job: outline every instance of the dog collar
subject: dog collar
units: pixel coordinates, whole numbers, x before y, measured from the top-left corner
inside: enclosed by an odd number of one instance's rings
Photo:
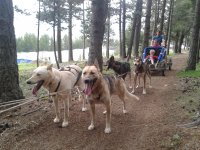
[[[61,80],[60,80],[57,86],[55,91],[53,92],[57,92],[61,82]]]

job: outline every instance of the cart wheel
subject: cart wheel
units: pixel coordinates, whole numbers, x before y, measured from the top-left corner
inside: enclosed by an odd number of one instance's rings
[[[169,65],[169,69],[171,72],[171,65]]]
[[[162,74],[162,76],[165,76],[165,73],[163,69]]]

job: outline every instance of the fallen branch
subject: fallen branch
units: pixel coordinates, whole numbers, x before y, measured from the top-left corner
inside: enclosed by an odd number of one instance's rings
[[[8,104],[0,105],[0,108],[6,107],[18,104],[28,101],[29,100],[22,100],[24,101],[20,101],[13,103],[15,102]]]
[[[200,125],[200,118],[196,119],[198,120],[185,124],[177,125],[179,127],[184,127],[189,128]]]
[[[16,100],[4,102],[0,103],[0,105],[3,105],[12,103],[21,102],[29,99],[19,99],[21,100]]]
[[[38,100],[38,98],[34,98],[34,99],[27,101],[23,103],[9,108],[4,110],[0,111],[0,115],[6,112],[19,107],[32,102],[36,100]]]
[[[40,107],[36,109],[23,114],[21,115],[24,116],[25,116],[32,113],[37,111],[41,109],[42,108],[44,107]]]

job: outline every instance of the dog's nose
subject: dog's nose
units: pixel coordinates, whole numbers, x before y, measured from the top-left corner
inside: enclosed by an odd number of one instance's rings
[[[30,84],[31,84],[31,81],[28,81],[25,83]]]

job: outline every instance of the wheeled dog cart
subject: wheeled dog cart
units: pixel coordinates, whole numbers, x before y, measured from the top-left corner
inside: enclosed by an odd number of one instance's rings
[[[171,70],[172,64],[172,60],[171,58],[167,58],[166,51],[167,50],[163,47],[159,46],[150,46],[145,48],[143,53],[142,60],[144,61],[149,54],[150,56],[150,50],[155,50],[155,52],[154,56],[157,56],[157,58],[158,59],[154,60],[154,64],[151,64],[151,61],[149,57],[146,61],[149,65],[150,71],[154,71],[161,72],[163,77],[164,75],[165,77],[165,70],[169,69],[170,70]]]

